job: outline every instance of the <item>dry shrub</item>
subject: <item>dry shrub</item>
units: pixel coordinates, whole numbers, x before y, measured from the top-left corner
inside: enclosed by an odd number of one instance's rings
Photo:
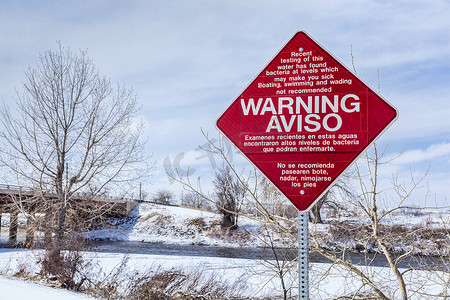
[[[218,299],[246,299],[241,296],[246,287],[245,281],[238,278],[231,284],[225,281],[216,273],[212,273],[206,277],[204,268],[196,268],[188,272],[178,269],[174,269],[164,270],[159,268],[156,270],[150,271],[140,275],[134,274],[134,280],[130,281],[129,294],[124,298],[129,299],[143,300],[152,299],[158,300],[195,299],[213,300]]]
[[[156,212],[153,212],[138,221],[141,223],[148,222],[150,221],[154,224],[160,226],[158,227],[164,228],[168,226],[173,224],[173,217],[169,215],[164,215],[160,213]]]
[[[53,281],[57,281],[61,287],[71,290],[79,291],[84,282],[88,279],[88,274],[85,273],[90,268],[90,262],[85,260],[81,251],[85,242],[82,239],[72,238],[63,242],[54,242],[49,244],[43,257],[37,260],[41,265],[41,275]]]
[[[29,267],[30,267],[29,263],[27,263],[22,261],[18,263],[18,267],[16,272],[13,275],[13,277],[20,278],[31,278],[33,277],[32,272]]]
[[[222,228],[224,227],[220,226],[212,226],[208,228],[206,235],[211,238],[221,240],[225,242],[235,243],[239,243],[241,245],[245,245],[252,241],[254,237],[252,233],[245,229],[239,228],[241,229]]]
[[[376,295],[372,293],[366,292],[359,292],[354,294],[345,296],[341,296],[337,298],[334,299],[336,300],[380,300],[380,298]]]
[[[187,226],[192,226],[197,228],[202,229],[206,227],[206,223],[204,219],[205,218],[200,217],[196,218],[187,220]]]
[[[128,264],[129,257],[125,256],[119,265],[112,270],[109,274],[101,276],[97,275],[93,276],[88,280],[89,284],[85,292],[100,299],[117,300],[207,300],[229,299],[231,300],[246,299],[250,299],[242,296],[243,293],[247,287],[246,282],[243,278],[237,278],[230,282],[227,281],[215,271],[207,272],[206,267],[200,267],[194,268],[188,271],[178,268],[166,269],[158,265],[151,266],[147,269],[141,270],[130,270]]]
[[[149,214],[143,218],[138,221],[140,222],[145,222],[158,215],[160,215],[160,214],[156,212],[153,212]]]
[[[143,300],[148,299],[168,299],[176,290],[179,286],[183,284],[187,277],[179,270],[171,269],[173,270],[160,270],[154,274],[145,274],[136,277],[133,281],[133,288],[128,296],[131,299]]]
[[[89,281],[89,285],[85,292],[97,298],[104,299],[112,300],[119,299],[124,299],[125,297],[123,294],[121,287],[125,285],[128,280],[128,266],[129,256],[125,255],[117,266],[105,276],[102,276],[102,269],[98,269],[98,273],[91,277]]]
[[[161,226],[166,226],[172,224],[173,224],[173,217],[169,215],[167,215],[157,214],[154,219],[153,222],[153,223],[157,224]]]
[[[444,228],[438,228],[419,226],[411,226],[392,224],[380,224],[379,229],[380,235],[384,237],[386,245],[390,251],[397,252],[402,246],[404,251],[408,247],[414,247],[416,254],[422,254],[429,255],[430,253],[436,255],[448,255],[450,251],[448,247],[449,232]],[[377,250],[376,248],[366,249],[367,245],[377,245],[373,236],[373,230],[369,225],[361,224],[354,224],[347,222],[331,222],[328,230],[333,239],[329,244],[338,248],[343,245],[352,243],[356,246],[356,250]]]

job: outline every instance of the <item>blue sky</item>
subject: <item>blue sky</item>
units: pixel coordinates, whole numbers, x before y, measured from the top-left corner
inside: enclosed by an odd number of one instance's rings
[[[167,1],[47,1],[2,1],[0,13],[0,98],[7,103],[11,101],[15,88],[19,88],[27,67],[37,62],[38,54],[48,49],[56,49],[56,40],[73,49],[86,49],[101,73],[112,78],[113,82],[123,83],[134,88],[142,103],[142,117],[146,123],[146,133],[149,139],[148,149],[158,165],[152,184],[147,187],[151,191],[171,186],[163,167],[164,160],[172,162],[183,153],[180,165],[194,167],[199,175],[209,176],[213,171],[213,166],[207,156],[196,148],[205,142],[200,127],[216,136],[214,121],[290,38],[296,31],[304,30],[347,66],[351,66],[351,47],[358,75],[374,89],[378,90],[378,70],[381,94],[399,110],[400,118],[379,140],[380,145],[388,145],[387,154],[405,153],[384,170],[385,182],[390,181],[393,172],[406,181],[411,171],[415,176],[429,171],[426,181],[432,194],[441,202],[447,203],[450,192],[450,20],[450,2],[446,0],[422,1],[376,1],[372,0],[336,1],[251,1]]]

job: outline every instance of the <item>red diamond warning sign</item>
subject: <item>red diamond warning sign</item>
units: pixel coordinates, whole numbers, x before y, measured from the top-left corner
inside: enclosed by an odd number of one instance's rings
[[[307,210],[332,186],[335,181],[354,160],[397,118],[397,111],[336,59],[304,32],[298,32],[292,38],[217,120],[217,126],[223,133],[268,179],[272,181],[285,196],[301,211]]]

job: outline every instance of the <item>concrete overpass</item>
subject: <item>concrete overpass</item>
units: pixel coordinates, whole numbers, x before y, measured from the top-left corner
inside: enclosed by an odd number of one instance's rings
[[[12,245],[17,242],[18,219],[19,214],[22,210],[28,213],[45,213],[42,203],[45,201],[57,200],[57,194],[30,188],[5,184],[0,184],[0,223],[1,225],[2,214],[10,214],[9,241]],[[126,199],[118,199],[102,197],[98,197],[83,193],[75,193],[70,198],[70,209],[73,213],[82,218],[91,218],[95,217],[93,214],[104,217],[123,217],[128,215],[138,204],[138,200]],[[33,233],[27,221],[27,240],[33,240]]]

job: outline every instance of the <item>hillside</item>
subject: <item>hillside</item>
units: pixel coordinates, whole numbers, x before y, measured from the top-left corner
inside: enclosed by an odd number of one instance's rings
[[[273,231],[269,234],[263,229],[262,224],[258,219],[242,216],[239,219],[238,229],[234,231],[225,230],[220,227],[221,214],[183,207],[168,206],[146,203],[141,203],[127,218],[111,220],[110,224],[100,229],[89,232],[87,236],[97,239],[174,244],[190,244],[235,247],[264,247],[268,245],[267,239],[269,235],[277,247],[295,247],[296,241],[291,241]],[[404,212],[386,221],[383,225],[383,229],[393,236],[391,251],[402,252],[410,250],[407,237],[410,234],[416,241],[420,241],[420,248],[414,249],[415,254],[450,256],[450,235],[448,227],[450,223],[450,212],[445,211],[441,212],[431,212],[420,214]],[[371,233],[361,220],[349,218],[340,219],[332,218],[325,218],[325,224],[310,224],[310,233],[328,242],[326,247],[359,251],[366,247],[371,251],[377,251],[375,244],[370,238]],[[296,219],[290,221],[294,234],[296,229]],[[363,245],[362,241],[366,241],[367,245]]]

